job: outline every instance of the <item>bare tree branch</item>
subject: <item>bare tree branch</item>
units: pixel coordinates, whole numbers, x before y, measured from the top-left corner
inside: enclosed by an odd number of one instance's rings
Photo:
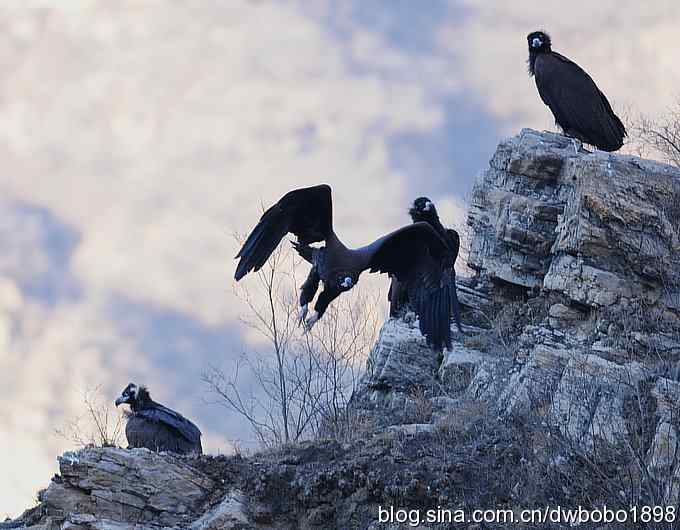
[[[257,280],[235,287],[236,296],[242,301],[248,312],[240,320],[267,343],[266,353],[259,355],[252,352],[238,359],[232,376],[213,366],[208,367],[201,378],[219,403],[245,420],[260,443],[265,446],[294,442],[322,435],[334,435],[345,429],[342,424],[346,419],[345,407],[356,386],[359,370],[377,334],[378,326],[377,311],[379,296],[367,294],[365,290],[348,293],[334,302],[312,333],[305,334],[297,325],[297,281],[296,268],[299,264],[288,245],[280,245],[262,269],[255,274]]]
[[[680,97],[674,104],[665,111],[662,117],[650,117],[642,114],[634,120],[630,130],[631,143],[637,148],[637,152],[642,156],[652,156],[674,165],[680,167]]]
[[[90,389],[86,389],[82,394],[85,407],[85,412],[79,416],[68,420],[64,426],[55,430],[55,434],[81,447],[90,446],[118,446],[123,442],[124,418],[124,413],[118,411],[109,404],[107,398],[102,394],[101,385]]]

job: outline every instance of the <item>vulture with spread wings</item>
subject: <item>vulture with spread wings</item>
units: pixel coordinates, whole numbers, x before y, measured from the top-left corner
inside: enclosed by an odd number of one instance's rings
[[[625,127],[613,110],[609,102],[593,80],[580,66],[557,52],[552,51],[550,36],[544,32],[539,31],[528,34],[529,56],[529,74],[534,77],[541,100],[549,107],[554,116],[556,124],[563,129],[565,135],[578,139],[605,151],[616,151],[622,147],[624,138],[627,134]]]
[[[401,228],[363,247],[355,249],[346,248],[333,230],[331,189],[327,184],[290,191],[263,214],[259,222],[250,234],[236,257],[239,261],[235,275],[237,281],[250,272],[259,270],[287,233],[292,233],[297,239],[294,245],[299,254],[313,266],[301,289],[300,302],[300,320],[308,330],[320,319],[333,300],[356,285],[363,271],[386,273],[394,276],[404,285],[413,309],[419,318],[420,330],[430,346],[438,350],[451,347],[450,321],[453,309],[451,287],[444,273],[448,247],[440,235],[426,222],[415,223]],[[319,282],[324,284],[311,313],[307,310],[319,287]],[[318,249],[308,245],[319,242],[326,244]]]

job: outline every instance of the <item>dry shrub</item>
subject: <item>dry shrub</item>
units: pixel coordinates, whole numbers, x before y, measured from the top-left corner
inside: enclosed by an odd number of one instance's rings
[[[488,405],[486,402],[477,400],[467,400],[458,402],[455,412],[450,413],[437,422],[437,429],[447,435],[452,436],[465,432],[469,427],[475,425],[478,421],[487,417],[488,411]]]
[[[235,286],[236,294],[247,309],[241,321],[265,343],[263,351],[250,351],[241,356],[234,367],[227,369],[215,366],[206,367],[202,379],[215,402],[234,412],[248,423],[258,443],[267,448],[320,437],[347,437],[356,420],[345,410],[354,391],[368,351],[376,339],[378,327],[378,293],[371,294],[370,290],[359,288],[336,298],[311,332],[305,333],[298,320],[298,282],[296,276],[300,263],[288,245],[279,245],[262,269],[250,276],[251,280]]]
[[[667,108],[663,116],[653,117],[646,115],[639,115],[629,129],[629,144],[640,156],[656,158],[670,164],[680,167],[680,97],[674,104]]]
[[[518,340],[527,326],[540,324],[548,315],[549,303],[546,296],[538,296],[522,301],[509,301],[494,304],[488,312],[478,312],[480,325],[486,325],[487,331],[466,336],[464,340],[465,346],[476,349],[512,357],[515,353],[519,345]]]
[[[642,362],[657,375],[677,380],[680,373],[680,321],[662,308],[647,304],[642,300],[633,300],[627,308],[602,308],[593,312],[592,319],[596,321],[595,330],[606,334],[605,344],[613,349],[620,360]]]
[[[67,421],[64,426],[54,430],[57,435],[81,447],[91,446],[114,447],[121,445],[124,439],[125,416],[123,412],[116,409],[102,392],[102,385],[86,390],[82,393],[85,412],[78,416]]]
[[[421,385],[416,385],[410,388],[408,396],[412,407],[411,413],[409,419],[411,423],[429,423],[432,416],[433,408],[431,400],[427,397],[425,389]]]

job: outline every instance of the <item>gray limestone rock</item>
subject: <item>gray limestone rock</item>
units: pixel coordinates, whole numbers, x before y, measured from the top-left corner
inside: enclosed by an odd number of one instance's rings
[[[555,453],[554,441],[591,460],[605,447],[636,455],[626,472],[644,469],[646,483],[657,482],[667,504],[676,505],[680,499],[680,381],[680,169],[631,156],[574,149],[571,140],[562,135],[525,129],[517,136],[503,141],[474,186],[468,219],[471,235],[468,263],[475,276],[457,278],[467,334],[456,334],[452,349],[441,354],[428,348],[414,320],[389,319],[383,326],[350,406],[370,432],[347,443],[318,440],[246,460],[179,457],[140,449],[90,448],[61,456],[60,472],[40,496],[40,504],[17,522],[0,524],[0,528],[23,526],[39,529],[112,530],[135,529],[374,528],[377,504],[395,501],[416,507],[462,502],[458,494],[474,482],[485,495],[496,487],[499,498],[524,500],[519,491],[531,492],[533,478],[522,487],[523,472],[514,477],[511,490],[498,469],[511,474],[540,451],[548,462],[542,474],[565,464],[564,453]],[[574,493],[563,489],[549,493],[569,500]],[[503,312],[524,303],[524,311]]]

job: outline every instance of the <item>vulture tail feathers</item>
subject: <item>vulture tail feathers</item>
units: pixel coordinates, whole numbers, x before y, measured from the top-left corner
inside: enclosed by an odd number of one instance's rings
[[[452,313],[458,329],[460,333],[464,333],[461,322],[460,308],[456,290],[455,285],[450,289],[450,298]]]
[[[449,349],[451,348],[451,324],[450,320],[451,310],[451,300],[450,289],[448,286],[440,295],[440,304],[439,315],[446,315],[446,318],[440,320],[440,329],[441,335],[444,339],[445,346]]]
[[[464,333],[462,328],[461,321],[460,307],[457,295],[457,289],[455,279],[455,272],[451,270],[447,279],[448,280],[446,284],[447,285],[451,314],[453,315],[456,325],[458,329],[461,333]]]
[[[448,294],[448,289],[444,289],[444,292],[439,292],[437,298],[438,303],[437,312],[437,316],[446,315],[450,315],[449,310],[450,302]],[[446,337],[446,328],[450,326],[450,318],[443,319],[439,318],[437,320],[437,337]]]
[[[599,90],[603,105],[605,109],[605,114],[602,119],[606,122],[603,125],[606,131],[606,138],[602,138],[602,150],[609,151],[615,151],[619,149],[623,146],[623,140],[627,135],[627,131],[622,121],[614,112],[609,102],[604,94]]]
[[[419,315],[419,327],[422,334],[426,339],[428,345],[437,350],[441,350],[444,348],[451,349],[450,316],[450,296],[448,286],[446,285],[433,292],[429,293],[428,297],[421,296],[414,308]]]

